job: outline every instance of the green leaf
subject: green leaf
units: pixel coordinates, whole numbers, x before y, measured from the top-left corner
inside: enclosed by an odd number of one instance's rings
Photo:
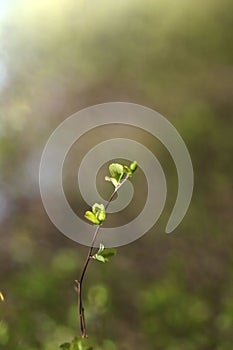
[[[117,249],[111,248],[107,248],[105,249],[101,252],[101,256],[105,259],[105,262],[108,262],[111,257],[115,256],[117,251],[115,250]]]
[[[95,215],[96,214],[101,211],[105,211],[105,208],[103,204],[101,204],[95,203],[92,207],[92,211]]]
[[[96,254],[92,257],[95,259],[101,262],[105,263],[106,261],[106,260],[103,256],[99,254]]]
[[[110,248],[108,248],[101,251],[98,251],[94,256],[93,254],[93,259],[95,259],[99,261],[104,263],[108,262],[110,258],[116,255],[116,249]]]
[[[109,167],[109,171],[111,175],[111,177],[117,180],[118,183],[122,178],[124,174],[124,170],[123,165],[116,163],[111,163]]]
[[[100,222],[94,214],[90,211],[86,211],[85,216],[86,220],[87,219],[96,225],[99,225],[100,223]]]
[[[92,211],[99,222],[100,225],[106,218],[106,214],[104,205],[102,204],[95,203],[92,207]]]
[[[77,339],[74,339],[73,344],[79,346],[76,348],[75,346],[73,350],[94,350],[92,349],[94,348],[90,347],[90,343],[88,339],[87,338],[83,338],[79,339],[75,338]]]
[[[132,172],[130,168],[129,167],[125,165],[124,168],[125,173],[129,176],[131,177],[132,176]]]
[[[138,166],[137,162],[135,161],[130,164],[130,170],[133,172],[131,173],[135,172]]]
[[[96,225],[100,225],[106,218],[106,214],[104,205],[102,204],[95,203],[92,207],[92,212],[90,211],[86,211],[85,215],[85,219],[86,218],[90,221]]]
[[[101,242],[100,245],[98,252],[96,253],[97,255],[101,253],[104,249],[104,246]]]
[[[105,176],[105,180],[110,182],[114,185],[115,189],[118,185],[119,184],[117,180],[111,177]]]
[[[88,339],[86,338],[74,338],[71,343],[68,343],[68,342],[61,345],[60,346],[61,349],[66,350],[93,350],[93,347],[90,346],[90,343]]]
[[[103,211],[101,211],[96,214],[96,216],[100,223],[104,222],[106,218],[106,214],[105,210]]]

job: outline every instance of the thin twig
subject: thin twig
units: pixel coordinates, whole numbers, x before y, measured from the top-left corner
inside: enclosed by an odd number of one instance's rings
[[[89,249],[87,256],[82,269],[80,278],[79,280],[75,280],[75,284],[77,289],[78,297],[78,311],[79,315],[80,325],[81,334],[82,338],[86,338],[87,336],[86,326],[85,324],[84,309],[82,299],[82,286],[86,271],[90,261],[92,258],[94,246],[96,239],[96,238],[101,227],[102,226],[98,225],[94,233],[90,248]],[[115,195],[126,181],[128,180],[129,176],[130,175],[126,175],[125,177],[114,190],[111,195],[105,207],[105,211],[107,211],[107,209],[113,199]]]

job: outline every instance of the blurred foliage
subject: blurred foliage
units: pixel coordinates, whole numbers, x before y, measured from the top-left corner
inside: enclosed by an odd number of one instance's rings
[[[74,188],[77,180],[71,175],[76,163],[92,144],[111,137],[131,137],[145,144],[156,154],[162,165],[168,181],[168,197],[164,213],[153,229],[139,240],[118,250],[118,257],[107,264],[91,264],[84,288],[86,315],[91,346],[96,350],[130,350],[134,349],[161,350],[232,350],[233,338],[232,178],[233,169],[232,156],[232,65],[233,53],[231,44],[233,2],[229,0],[186,1],[120,0],[81,1],[67,0],[56,1],[2,0],[0,4],[0,220],[1,229],[0,262],[0,289],[6,301],[0,303],[0,348],[8,350],[53,350],[79,336],[77,301],[73,281],[77,279],[87,249],[66,238],[52,226],[42,206],[38,183],[38,169],[41,153],[46,140],[57,125],[71,114],[84,107],[108,101],[127,101],[145,105],[159,111],[171,121],[183,137],[192,157],[195,176],[195,188],[191,205],[185,218],[174,234],[165,236],[164,229],[177,193],[177,180],[174,165],[168,153],[146,133],[121,126],[105,127],[97,134],[88,133],[68,163],[68,170],[64,180],[69,198],[75,210],[82,218],[88,207]],[[122,220],[133,217],[140,210],[143,200],[141,191],[136,191],[134,203],[138,203],[122,216]],[[144,179],[139,170],[134,184],[143,190]],[[109,184],[101,184],[101,192],[106,193]]]

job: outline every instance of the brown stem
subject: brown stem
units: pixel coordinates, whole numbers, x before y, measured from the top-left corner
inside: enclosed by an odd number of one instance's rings
[[[82,301],[82,287],[83,281],[87,268],[92,257],[92,253],[93,251],[96,238],[101,226],[99,224],[96,228],[87,256],[82,269],[80,278],[79,280],[75,280],[75,284],[77,289],[78,297],[78,309],[80,324],[80,329],[82,338],[86,338],[87,336],[84,313],[84,309]],[[106,212],[108,210],[107,209],[113,199],[115,195],[123,184],[128,180],[129,176],[127,174],[126,176],[114,190],[109,199],[105,207]]]

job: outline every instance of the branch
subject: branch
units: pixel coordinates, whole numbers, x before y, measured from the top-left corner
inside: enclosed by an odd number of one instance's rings
[[[91,259],[92,259],[93,251],[96,238],[101,227],[99,224],[96,228],[86,259],[83,266],[79,280],[75,280],[75,284],[77,289],[78,297],[78,309],[80,324],[80,329],[82,338],[86,338],[87,336],[85,321],[84,309],[82,299],[82,290],[83,282],[87,268]],[[106,212],[109,206],[115,195],[126,181],[127,181],[130,175],[128,173],[122,180],[112,193],[105,207]]]

